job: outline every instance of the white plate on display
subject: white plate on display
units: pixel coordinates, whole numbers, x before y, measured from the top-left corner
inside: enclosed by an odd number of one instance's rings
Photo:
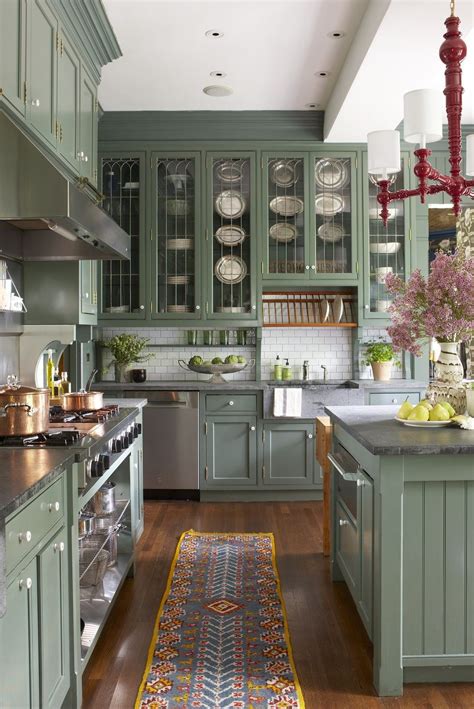
[[[269,232],[270,236],[276,241],[285,243],[291,241],[296,238],[297,234],[297,229],[295,225],[290,223],[282,222],[271,225]]]
[[[294,216],[304,211],[304,202],[299,198],[291,196],[280,196],[271,200],[269,204],[270,209],[275,213],[284,216]]]
[[[230,183],[234,183],[240,181],[242,176],[242,167],[240,162],[234,161],[229,160],[221,163],[216,169],[216,173],[220,180]]]
[[[344,199],[339,193],[318,193],[315,198],[315,207],[316,213],[325,216],[333,216],[344,210]]]
[[[444,421],[416,421],[404,419],[398,418],[400,417],[395,417],[395,420],[407,426],[423,428],[438,428],[447,426],[452,425],[452,420]]]
[[[244,240],[246,236],[244,229],[236,225],[225,225],[218,228],[215,234],[215,237],[218,242],[226,246],[232,247],[241,244]]]
[[[273,183],[280,187],[285,188],[291,187],[296,182],[294,165],[284,160],[280,160],[273,164],[270,172]]]
[[[235,219],[240,217],[244,213],[246,206],[245,200],[239,192],[232,190],[225,190],[217,196],[215,203],[216,212],[223,218]]]
[[[347,168],[343,161],[336,159],[321,159],[316,162],[315,169],[315,182],[318,187],[323,188],[340,189],[348,182],[348,173]]]
[[[225,284],[237,284],[244,280],[247,273],[247,267],[245,262],[238,256],[232,256],[234,255],[220,257],[215,265],[214,271],[217,279]]]
[[[344,307],[343,300],[341,296],[337,296],[332,303],[333,311],[334,322],[340,322],[344,313]]]
[[[330,222],[324,222],[318,229],[318,235],[320,239],[327,242],[334,243],[341,240],[345,234],[343,227],[339,224],[334,224]]]
[[[384,243],[376,243],[370,244],[370,253],[387,254],[394,254],[398,252],[401,247],[401,242],[386,242]]]
[[[327,321],[329,317],[330,311],[330,306],[329,302],[325,299],[321,301],[321,320],[323,323]]]

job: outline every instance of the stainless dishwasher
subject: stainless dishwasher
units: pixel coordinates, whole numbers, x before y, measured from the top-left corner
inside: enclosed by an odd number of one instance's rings
[[[144,490],[146,498],[181,497],[198,497],[199,484],[199,393],[194,391],[168,391],[148,389],[126,391],[127,398],[147,398],[148,403],[143,410]]]

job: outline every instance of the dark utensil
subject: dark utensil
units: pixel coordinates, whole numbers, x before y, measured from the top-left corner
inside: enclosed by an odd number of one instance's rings
[[[142,383],[146,381],[146,369],[135,369],[131,370],[131,375],[133,382],[138,383]]]

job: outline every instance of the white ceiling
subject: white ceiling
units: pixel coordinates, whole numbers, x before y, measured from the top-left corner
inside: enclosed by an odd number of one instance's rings
[[[315,102],[325,105],[369,0],[217,0],[204,2],[196,0],[105,0],[105,6],[123,53],[123,57],[104,68],[100,96],[101,105],[107,110],[303,110],[306,103]],[[201,90],[208,84],[226,84],[235,90],[231,96],[218,98],[205,95]],[[326,36],[330,31],[343,29],[348,35],[338,41]],[[225,34],[220,39],[210,39],[204,35],[208,29],[218,29]],[[225,79],[212,79],[209,73],[216,70],[227,72]],[[319,70],[328,70],[332,73],[326,80],[313,75]]]
[[[370,130],[396,127],[402,119],[403,94],[408,90],[425,87],[443,88],[444,68],[438,56],[446,17],[449,13],[449,0],[210,0],[103,0],[124,56],[104,68],[99,100],[105,110],[303,110],[309,102],[325,110],[325,139],[331,142],[364,142]],[[464,101],[463,122],[474,123],[474,0],[457,0],[456,9],[468,48],[468,56],[463,65]],[[205,95],[201,90],[208,84],[223,84],[232,87],[233,95],[217,98]],[[221,30],[225,36],[211,40],[204,35],[208,29]],[[333,40],[327,34],[336,30],[345,32],[343,39]],[[210,72],[218,70],[228,74],[224,79],[211,78]],[[319,69],[331,72],[325,80],[314,75]]]

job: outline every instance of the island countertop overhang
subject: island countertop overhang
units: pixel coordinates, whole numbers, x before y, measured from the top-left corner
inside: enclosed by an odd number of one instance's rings
[[[405,426],[394,419],[399,406],[332,406],[325,407],[325,411],[330,417],[333,424],[338,425],[349,434],[374,456],[381,456],[402,455],[406,456],[417,455],[474,455],[474,431],[463,430],[454,426],[432,429]]]

